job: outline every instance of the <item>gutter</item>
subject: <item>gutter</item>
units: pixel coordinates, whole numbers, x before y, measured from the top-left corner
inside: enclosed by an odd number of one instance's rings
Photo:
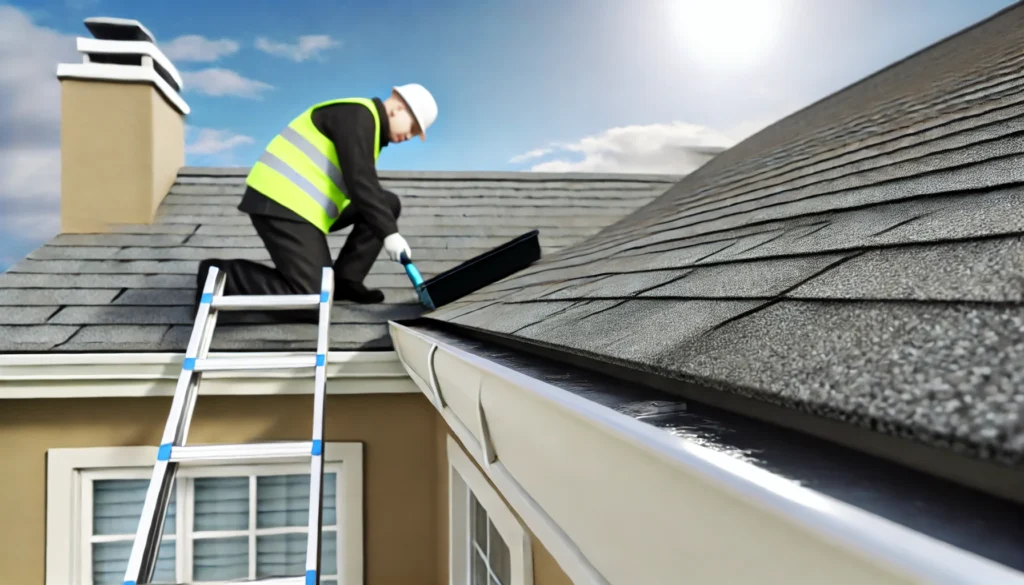
[[[432,333],[393,322],[388,323],[399,359],[412,378],[484,470],[575,583],[661,583],[686,581],[725,583],[847,583],[1024,584],[1024,574],[803,486],[755,465],[673,435],[563,389],[461,349]]]
[[[53,353],[0,355],[0,399],[145,397],[172,396],[182,368],[183,353],[141,353],[93,353],[73,354]],[[327,394],[413,393],[418,390],[410,381],[394,351],[335,351],[328,354],[326,376],[332,383],[328,385]],[[312,368],[299,370],[220,371],[204,373],[199,395],[249,395],[312,394],[314,372]],[[246,355],[291,356],[298,357],[309,353],[291,352],[246,353]],[[232,356],[230,352],[210,352],[210,358]]]

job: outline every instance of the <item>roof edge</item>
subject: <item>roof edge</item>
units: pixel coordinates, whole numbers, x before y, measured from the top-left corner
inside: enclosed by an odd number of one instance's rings
[[[105,353],[73,354],[45,353],[0,355],[0,401],[8,399],[144,397],[171,397],[182,370],[183,353],[141,353]],[[328,379],[348,381],[328,388],[328,394],[416,393],[395,351],[332,351],[328,353],[326,373]],[[259,370],[210,372],[204,375],[204,384],[200,391],[203,395],[251,395],[295,393],[285,385],[292,380],[312,379],[314,373],[297,373],[293,370]],[[254,352],[259,355],[276,356],[301,356],[303,352]],[[238,352],[210,352],[210,357],[229,356]],[[313,386],[310,382],[300,393],[312,393]],[[367,384],[352,384],[353,380],[362,380]]]
[[[595,181],[652,182],[676,183],[686,175],[638,173],[565,173],[522,171],[414,171],[378,170],[378,176],[382,179],[400,180],[407,179],[460,180],[504,180],[527,181]],[[178,177],[245,177],[251,168],[242,166],[234,167],[210,167],[184,166],[178,170]]]

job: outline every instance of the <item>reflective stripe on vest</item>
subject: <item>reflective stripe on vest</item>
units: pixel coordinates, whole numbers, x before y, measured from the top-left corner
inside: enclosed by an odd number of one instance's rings
[[[374,138],[374,162],[380,153],[380,118],[373,100],[362,98],[348,98],[322,102],[311,107],[298,116],[272,140],[252,168],[245,183],[293,211],[326,233],[350,202],[347,196],[342,172],[333,143],[316,128],[312,121],[312,112],[318,107],[339,103],[360,103],[370,110],[375,121]]]

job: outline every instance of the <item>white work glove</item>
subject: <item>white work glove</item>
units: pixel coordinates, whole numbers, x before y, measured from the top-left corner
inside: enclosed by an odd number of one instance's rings
[[[384,240],[384,247],[392,261],[397,262],[401,262],[401,255],[403,251],[407,257],[411,262],[412,258],[411,251],[405,239],[397,232],[387,236]]]

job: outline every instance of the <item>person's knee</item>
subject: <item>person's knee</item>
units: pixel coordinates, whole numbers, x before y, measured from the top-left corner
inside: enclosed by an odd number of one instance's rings
[[[394,193],[385,189],[384,193],[388,203],[390,209],[393,215],[396,219],[400,217],[401,211],[401,201],[399,197]]]

